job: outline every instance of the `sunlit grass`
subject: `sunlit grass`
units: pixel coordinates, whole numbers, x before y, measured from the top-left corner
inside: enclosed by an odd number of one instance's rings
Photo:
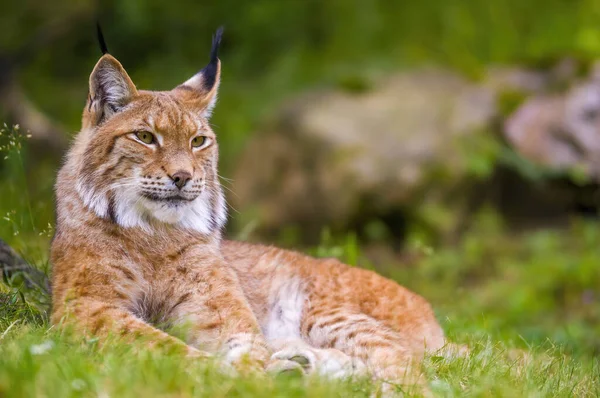
[[[95,339],[87,340],[69,335],[45,326],[30,326],[25,323],[20,323],[0,333],[0,395],[15,397],[44,396],[52,397],[103,396],[133,397],[144,396],[211,397],[237,396],[252,397],[276,396],[293,397],[369,396],[377,387],[366,380],[334,382],[316,378],[232,377],[219,373],[213,364],[144,349],[143,344],[127,345],[116,342],[102,346]],[[440,396],[539,396],[590,397],[599,395],[600,365],[598,359],[582,356],[572,356],[558,347],[543,349],[533,346],[526,350],[517,350],[505,343],[481,339],[467,335],[472,350],[468,355],[453,357],[431,356],[426,359],[424,367],[429,391]]]

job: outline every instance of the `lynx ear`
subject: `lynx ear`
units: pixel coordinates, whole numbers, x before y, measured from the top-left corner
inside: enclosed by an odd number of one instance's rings
[[[213,36],[210,57],[210,62],[194,76],[174,89],[189,105],[197,109],[202,116],[208,118],[211,114],[217,100],[217,94],[220,81],[220,61],[218,57],[218,52],[224,27],[220,27]]]
[[[97,125],[108,119],[121,110],[138,94],[135,86],[120,63],[115,58],[106,53],[97,63],[90,77],[89,84],[89,96],[87,110],[90,114],[90,123]]]

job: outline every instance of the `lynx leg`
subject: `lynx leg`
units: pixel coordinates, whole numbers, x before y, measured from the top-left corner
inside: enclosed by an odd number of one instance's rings
[[[269,355],[262,336],[254,329],[251,314],[244,318],[238,311],[235,318],[225,310],[211,310],[207,307],[191,303],[182,307],[177,316],[179,323],[187,332],[186,340],[190,345],[220,354],[226,362],[234,365],[241,370],[260,371],[264,366]]]
[[[70,313],[66,314],[54,313],[53,318],[53,323],[63,322],[67,324],[73,324],[76,328],[97,336],[107,337],[113,335],[122,337],[128,340],[139,338],[147,339],[150,346],[165,348],[186,354],[190,356],[208,358],[212,356],[186,344],[182,341],[148,324],[117,304],[105,302],[94,299],[80,298],[69,303]]]
[[[302,323],[302,333],[310,344],[315,347],[335,349],[340,351],[351,357],[360,359],[365,365],[369,373],[377,379],[394,384],[410,385],[420,382],[420,373],[412,355],[404,346],[402,336],[368,315],[356,312],[344,307],[331,308],[324,310],[322,306],[315,306],[306,313]]]
[[[257,320],[236,281],[226,269],[219,269],[217,264],[210,271],[210,276],[214,282],[205,285],[199,284],[190,284],[181,290],[181,297],[173,298],[175,305],[171,317],[186,333],[186,340],[190,345],[221,354],[226,362],[233,364],[241,371],[263,371],[269,354]],[[203,274],[199,273],[198,279],[206,278]]]

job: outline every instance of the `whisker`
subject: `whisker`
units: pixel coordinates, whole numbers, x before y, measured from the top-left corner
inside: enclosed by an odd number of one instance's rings
[[[239,198],[239,197],[236,192],[235,193],[232,189],[225,186],[223,186],[221,187],[225,189],[229,192],[234,195],[234,196]]]
[[[225,177],[217,173],[217,176],[221,179],[226,181],[230,183],[233,183],[234,181],[233,179]]]
[[[240,214],[240,211],[239,211],[233,206],[225,199],[225,203],[227,207],[234,211],[235,213]]]

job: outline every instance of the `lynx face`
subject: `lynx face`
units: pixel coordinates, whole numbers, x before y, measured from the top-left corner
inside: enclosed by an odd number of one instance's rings
[[[162,224],[170,224],[208,234],[222,227],[226,219],[225,203],[217,175],[218,152],[216,137],[209,124],[208,118],[216,100],[216,94],[219,81],[220,64],[215,49],[211,55],[211,63],[196,75],[173,90],[164,92],[138,91],[119,62],[108,54],[101,57],[90,78],[90,94],[83,118],[84,133],[78,137],[81,153],[76,180],[76,189],[85,205],[101,217],[110,219],[124,227],[140,227],[146,229]]]

